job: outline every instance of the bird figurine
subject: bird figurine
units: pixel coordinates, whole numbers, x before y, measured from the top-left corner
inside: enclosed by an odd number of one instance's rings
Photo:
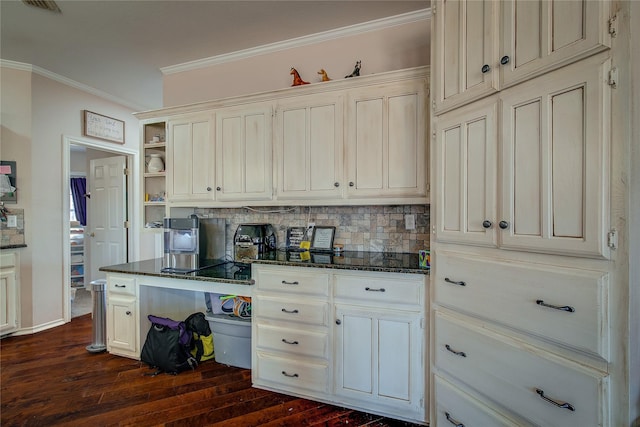
[[[292,67],[289,75],[293,75],[293,82],[291,86],[296,86],[300,85],[309,84],[309,82],[303,80],[300,76],[296,69]]]
[[[361,62],[362,61],[358,60],[355,65],[355,67],[353,71],[350,75],[345,76],[345,78],[360,76]]]
[[[328,76],[326,71],[323,69],[319,69],[321,70],[316,73],[320,75],[321,75],[321,81],[326,82],[324,81],[329,81],[331,80]]]

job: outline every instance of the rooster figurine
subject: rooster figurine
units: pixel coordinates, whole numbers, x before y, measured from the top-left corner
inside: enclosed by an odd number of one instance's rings
[[[353,71],[350,75],[345,76],[345,78],[360,76],[361,62],[362,61],[358,60],[355,65],[355,67]]]

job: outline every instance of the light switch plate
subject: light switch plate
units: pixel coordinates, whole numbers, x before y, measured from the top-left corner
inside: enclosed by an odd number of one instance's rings
[[[17,226],[17,216],[15,215],[7,215],[7,227],[10,228],[16,228]]]

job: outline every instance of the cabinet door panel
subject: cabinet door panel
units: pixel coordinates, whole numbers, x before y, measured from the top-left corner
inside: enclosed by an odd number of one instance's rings
[[[217,183],[216,191],[218,200],[259,200],[270,199],[272,195],[272,120],[271,107],[261,107],[223,110],[216,113],[216,161]]]
[[[113,297],[109,298],[108,307],[107,337],[108,351],[115,354],[123,353],[127,356],[139,357],[139,353],[136,340],[136,332],[137,327],[136,322],[137,317],[135,314],[135,298],[121,298]]]
[[[9,268],[1,268],[0,273],[0,333],[9,332],[17,328],[17,283],[16,279],[17,275],[15,267]]]
[[[447,0],[449,1],[438,1],[434,15],[434,58],[433,63],[436,90],[434,94],[434,113],[439,114],[478,98],[496,92],[498,88],[498,72],[493,70],[498,66],[497,48],[498,40],[498,14],[499,2],[493,1]],[[485,64],[490,68],[483,72]]]
[[[379,395],[400,400],[409,401],[410,397],[411,383],[411,323],[400,320],[380,319],[378,322],[378,364],[379,368],[378,375],[378,391]]]
[[[343,101],[341,96],[308,97],[285,103],[278,108],[276,134],[278,153],[280,159],[278,175],[279,182],[278,199],[294,199],[341,198],[344,181],[343,174],[342,150],[343,136]]]
[[[370,316],[352,313],[346,313],[337,317],[341,319],[342,340],[341,338],[342,348],[339,357],[341,364],[341,376],[339,380],[339,386],[344,389],[367,394],[373,394],[373,382],[374,350],[373,333],[374,319]]]
[[[502,50],[501,54],[511,58],[508,64],[500,66],[502,87],[507,87],[552,70],[608,48],[610,44],[610,37],[607,31],[607,22],[609,11],[609,1],[527,0],[511,0],[502,2],[503,7],[501,24]]]
[[[355,152],[356,164],[354,173],[356,186],[355,190],[366,189],[383,189],[383,154],[384,150],[383,141],[383,99],[375,99],[359,101],[356,108],[356,131]]]
[[[608,256],[608,249],[605,244],[608,216],[606,208],[608,197],[608,158],[609,136],[605,125],[610,103],[610,90],[604,78],[610,65],[606,54],[600,54],[502,92],[502,174],[503,178],[501,219],[506,227],[500,231],[501,247],[587,256]]]
[[[189,123],[174,124],[170,123],[170,138],[169,142],[171,149],[171,160],[170,167],[172,168],[167,171],[169,176],[169,190],[171,198],[180,197],[188,197],[191,191],[191,183],[189,171],[192,159],[192,145],[190,141],[191,131]]]
[[[214,162],[214,143],[211,137],[210,126],[210,121],[205,121],[194,122],[192,126],[192,142],[193,150],[191,175],[193,195],[199,198],[208,198],[213,196],[211,185],[213,185],[211,178],[211,169]]]
[[[389,111],[389,129],[393,129],[393,132],[389,132],[388,151],[388,189],[418,188],[418,166],[417,161],[419,157],[417,140],[418,142],[418,115],[418,100],[416,95],[389,97],[388,105]]]
[[[496,245],[496,203],[497,179],[496,175],[497,143],[497,98],[494,97],[437,117],[435,121],[436,133],[436,152],[438,173],[443,177],[436,188],[437,210],[436,219],[437,239],[441,241],[460,242],[489,245]],[[486,228],[482,225],[485,219],[493,224]]]

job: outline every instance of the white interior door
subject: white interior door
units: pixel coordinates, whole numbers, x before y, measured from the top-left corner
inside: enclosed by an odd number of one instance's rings
[[[90,281],[105,277],[104,273],[99,271],[100,266],[119,264],[127,261],[127,244],[125,223],[126,219],[126,178],[125,174],[126,162],[126,157],[122,156],[90,160],[90,169],[89,184],[91,197],[87,200],[88,225],[86,234],[90,247]]]

